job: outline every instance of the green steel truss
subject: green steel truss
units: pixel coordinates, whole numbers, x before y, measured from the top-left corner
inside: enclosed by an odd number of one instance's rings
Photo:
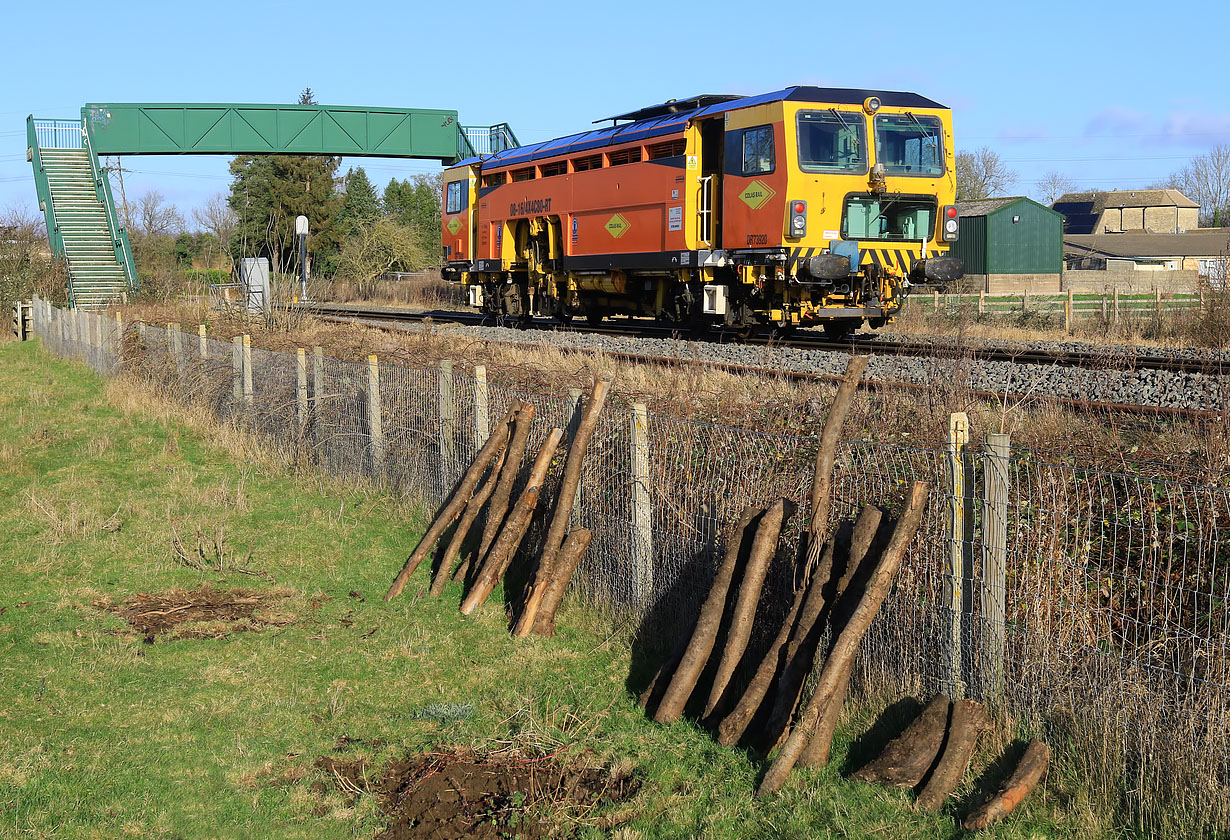
[[[94,152],[99,155],[178,154],[292,154],[366,156],[427,159],[451,163],[470,150],[456,111],[444,110],[304,105],[145,103],[91,103],[82,108],[82,118],[91,139]]]

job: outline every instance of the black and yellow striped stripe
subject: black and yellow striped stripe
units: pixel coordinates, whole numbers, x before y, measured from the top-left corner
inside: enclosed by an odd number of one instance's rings
[[[909,249],[891,248],[862,247],[860,251],[861,255],[861,265],[873,264],[885,267],[893,267],[899,269],[903,274],[908,274],[919,257],[919,253]],[[800,264],[822,250],[816,247],[808,248],[797,247],[792,249],[790,255],[790,268],[792,273],[797,273]]]

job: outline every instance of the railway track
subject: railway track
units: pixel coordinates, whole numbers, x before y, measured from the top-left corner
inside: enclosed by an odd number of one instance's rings
[[[407,323],[431,321],[477,325],[486,321],[485,317],[475,312],[443,311],[414,312],[371,306],[316,305],[303,307],[322,320],[365,324],[387,330],[399,330]],[[717,360],[683,358],[603,349],[603,353],[622,362],[677,368],[689,367],[726,371],[734,374],[760,376],[769,375],[796,382],[837,382],[841,376],[803,371],[760,367]],[[1141,419],[1172,418],[1177,419],[1212,419],[1221,417],[1221,412],[1189,408],[1087,400],[1053,395],[1032,396],[1030,402],[1062,407],[1070,410]],[[903,354],[922,351],[926,345],[863,339],[844,342],[803,341],[802,346],[822,349],[833,352],[883,352],[884,347],[905,347]],[[637,325],[633,333],[619,322],[587,325],[577,330],[559,325],[550,325],[560,330],[601,333],[605,335],[673,337],[675,332],[659,325]],[[866,379],[861,383],[862,390],[874,391],[891,389],[925,392],[933,386],[899,379]],[[1005,395],[994,391],[972,390],[968,394],[991,401],[1001,401]],[[534,342],[511,342],[501,339],[505,343],[536,347]],[[1037,360],[1032,364],[1064,364],[1059,362]],[[1074,364],[1077,357],[1069,357],[1068,364]],[[575,348],[573,352],[586,353],[583,348]],[[1041,359],[1043,354],[1034,354],[1033,359]]]
[[[1025,348],[987,346],[957,347],[940,343],[857,336],[841,341],[827,340],[821,335],[804,331],[781,337],[761,337],[741,338],[733,332],[715,330],[700,338],[676,328],[630,319],[591,324],[565,325],[542,318],[532,326],[552,330],[626,336],[647,336],[661,338],[689,338],[693,340],[768,345],[813,350],[858,352],[926,358],[968,357],[978,361],[992,361],[1023,365],[1045,365],[1103,370],[1158,370],[1176,373],[1195,373],[1215,376],[1230,375],[1230,363],[1207,359],[1193,359],[1143,354],[1123,354],[1072,350],[1054,351]],[[360,318],[377,321],[419,322],[427,320],[473,325],[483,324],[487,318],[479,313],[445,310],[414,312],[390,308],[324,304],[317,304],[303,308],[322,317]]]

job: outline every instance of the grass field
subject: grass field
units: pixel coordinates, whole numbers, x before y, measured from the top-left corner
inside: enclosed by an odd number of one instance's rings
[[[500,591],[474,618],[458,616],[456,584],[438,601],[425,597],[426,570],[419,571],[403,597],[386,605],[380,596],[424,524],[414,510],[377,492],[302,474],[265,459],[236,433],[218,430],[121,381],[105,385],[83,367],[51,359],[33,343],[6,343],[0,354],[0,837],[307,838],[374,837],[385,823],[377,797],[362,790],[345,794],[316,762],[320,756],[368,759],[372,777],[399,758],[431,750],[561,755],[561,759],[631,773],[643,783],[636,797],[621,807],[638,815],[612,834],[620,838],[945,838],[963,836],[955,820],[998,775],[962,785],[959,798],[938,816],[915,813],[909,795],[847,781],[840,775],[873,746],[864,735],[884,709],[873,704],[853,710],[843,722],[829,769],[796,773],[778,798],[760,803],[750,797],[764,761],[717,745],[709,733],[689,722],[663,727],[645,720],[628,689],[629,643],[625,633],[590,611],[565,605],[556,638],[516,640],[507,635]],[[202,586],[283,594],[237,624],[199,621],[148,641],[113,612],[126,598]],[[1062,761],[1020,812],[988,837],[1117,837],[1083,798],[1082,785],[1064,774]],[[564,836],[607,836],[594,827],[602,815],[560,808],[547,812]],[[205,536],[204,561],[187,564],[172,547],[178,535],[191,562],[199,529]],[[978,773],[993,756],[988,752],[974,763]]]

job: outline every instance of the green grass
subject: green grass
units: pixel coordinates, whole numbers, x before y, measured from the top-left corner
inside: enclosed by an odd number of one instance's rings
[[[687,722],[663,728],[646,720],[626,688],[630,647],[601,617],[572,605],[563,612],[556,638],[515,640],[506,633],[500,592],[473,618],[458,616],[456,586],[440,601],[421,596],[426,573],[419,570],[403,597],[386,605],[380,596],[418,535],[422,520],[379,492],[339,484],[258,459],[238,457],[202,425],[185,423],[115,385],[107,388],[83,367],[51,359],[33,343],[0,346],[0,837],[322,838],[373,837],[382,822],[370,795],[351,805],[333,793],[321,804],[308,787],[324,777],[312,764],[343,736],[365,740],[347,752],[381,764],[410,753],[439,747],[591,750],[597,761],[631,763],[645,783],[637,801],[642,814],[616,836],[667,838],[944,838],[960,836],[951,810],[937,816],[914,814],[908,795],[844,780],[838,773],[853,738],[866,731],[880,709],[862,708],[844,721],[829,769],[795,773],[780,797],[761,803],[750,797],[763,763],[717,745],[708,733]],[[217,639],[160,639],[148,645],[96,603],[202,584],[289,591],[279,610],[294,623]],[[994,837],[1103,836],[1073,783],[1056,773]],[[224,530],[228,544],[275,580],[206,573],[175,562],[172,528],[186,537],[198,528]],[[473,714],[432,716],[442,704],[472,704]]]

